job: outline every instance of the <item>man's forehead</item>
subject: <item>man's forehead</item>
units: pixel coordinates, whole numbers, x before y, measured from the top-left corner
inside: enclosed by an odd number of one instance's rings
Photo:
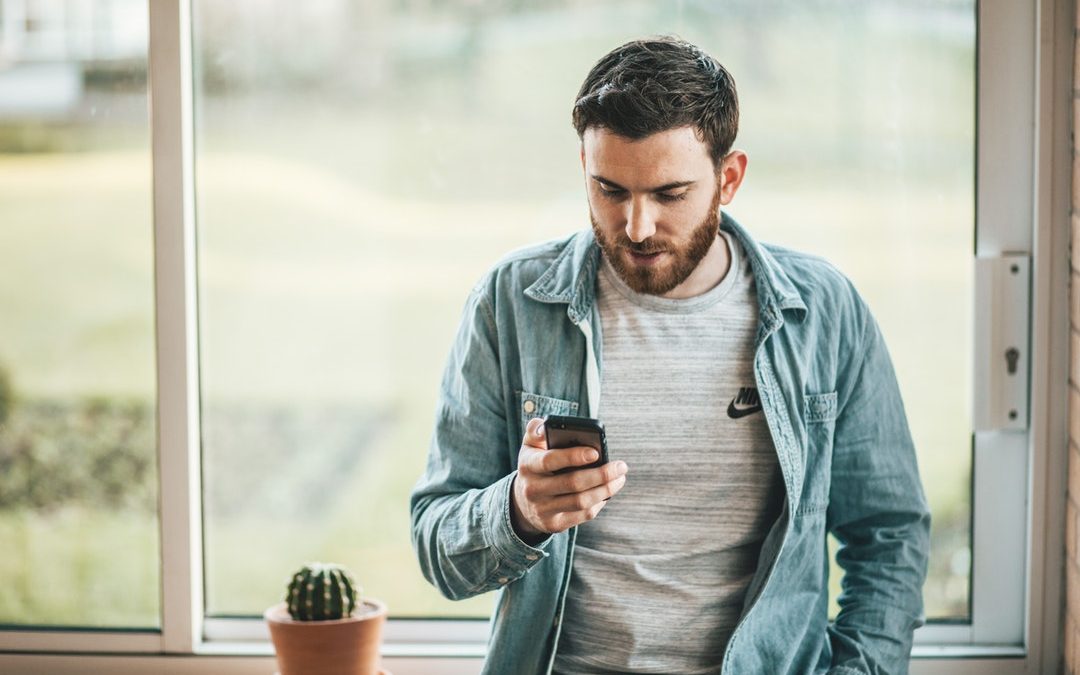
[[[604,128],[590,127],[583,133],[582,146],[588,172],[592,174],[599,174],[618,182],[617,173],[626,181],[631,177],[637,180],[662,183],[687,180],[712,171],[712,162],[708,145],[699,139],[693,127],[681,127],[659,132],[640,139],[631,139]]]
[[[661,151],[691,155],[709,155],[709,145],[700,137],[694,126],[682,126],[664,130],[639,138],[632,138],[620,134],[605,127],[591,126],[583,133],[583,144],[605,150],[623,152],[654,152]]]

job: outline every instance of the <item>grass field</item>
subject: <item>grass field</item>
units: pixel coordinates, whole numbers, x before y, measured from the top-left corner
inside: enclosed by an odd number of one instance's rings
[[[100,627],[156,627],[160,625],[158,589],[160,585],[157,520],[154,514],[105,512],[98,509],[73,507],[50,513],[0,511],[0,540],[4,553],[0,558],[0,574],[6,581],[0,589],[0,623],[39,625],[78,625]]]

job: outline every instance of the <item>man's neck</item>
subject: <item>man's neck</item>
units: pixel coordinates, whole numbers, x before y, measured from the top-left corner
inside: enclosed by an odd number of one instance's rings
[[[670,291],[660,296],[671,299],[683,299],[697,296],[707,292],[718,285],[726,276],[730,267],[731,257],[726,238],[718,234],[708,252],[687,279]]]

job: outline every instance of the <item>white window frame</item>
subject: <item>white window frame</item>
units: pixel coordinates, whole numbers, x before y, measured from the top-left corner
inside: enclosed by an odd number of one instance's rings
[[[1030,327],[1028,428],[981,432],[974,437],[972,622],[964,625],[932,624],[916,630],[911,672],[920,675],[1054,673],[1060,668],[1067,441],[1068,306],[1067,302],[1071,149],[1069,141],[1075,0],[978,0],[976,254],[984,258],[1018,253],[1030,259],[1030,305],[1018,311]],[[149,0],[149,63],[153,164],[162,592],[162,625],[159,631],[0,630],[0,671],[7,673],[157,672],[182,674],[204,672],[242,675],[273,672],[274,662],[265,624],[257,620],[204,618],[194,189],[191,0]],[[383,663],[397,674],[461,675],[480,672],[487,633],[487,622],[462,620],[390,620],[386,632]],[[994,354],[978,353],[975,368],[994,362]]]

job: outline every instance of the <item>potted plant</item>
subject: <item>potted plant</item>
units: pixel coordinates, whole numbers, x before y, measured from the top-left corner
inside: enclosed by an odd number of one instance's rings
[[[313,563],[305,566],[290,578],[285,601],[266,609],[264,616],[269,626],[281,675],[390,675],[379,667],[382,630],[387,616],[387,606],[378,600],[361,597],[361,592],[348,570],[336,564]]]

